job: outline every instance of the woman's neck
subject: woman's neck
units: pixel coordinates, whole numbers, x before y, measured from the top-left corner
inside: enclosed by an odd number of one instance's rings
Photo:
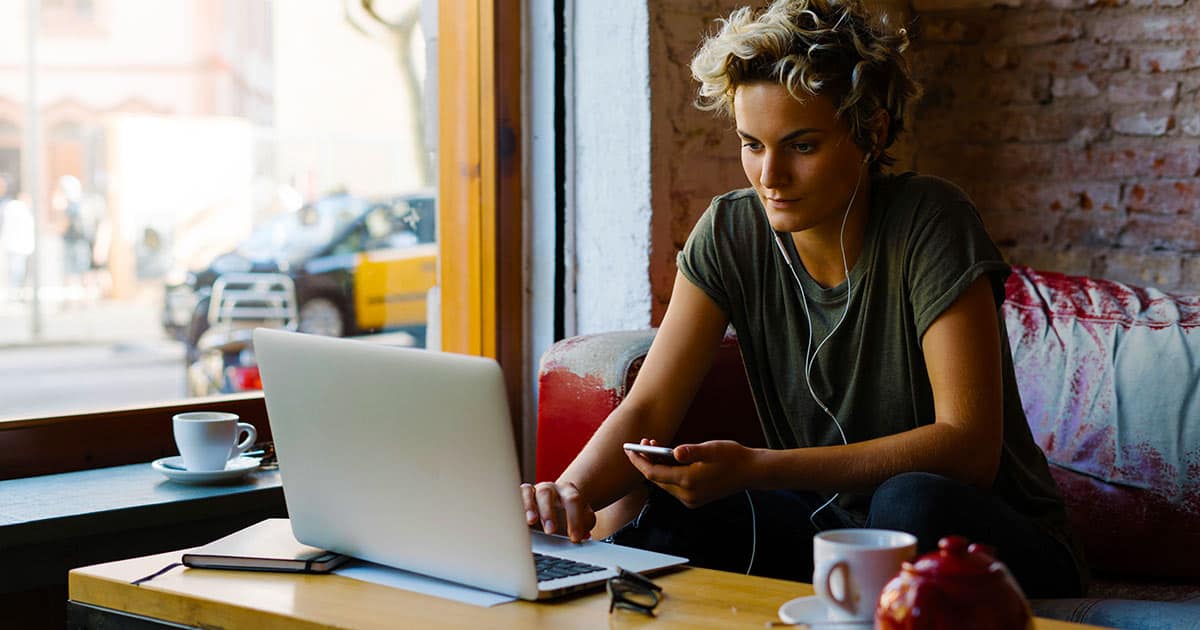
[[[845,281],[849,270],[853,269],[862,251],[870,212],[870,186],[864,186],[864,190],[858,193],[845,221],[844,235],[842,231],[842,215],[838,214],[837,221],[831,221],[826,224],[790,234],[802,265],[812,279],[821,286],[827,288],[839,285]],[[842,253],[843,245],[845,253],[844,267]]]

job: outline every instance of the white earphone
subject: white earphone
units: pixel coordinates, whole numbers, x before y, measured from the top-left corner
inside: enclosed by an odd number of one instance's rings
[[[835,334],[847,317],[853,289],[847,263],[844,245],[844,230],[849,213],[852,208],[861,184],[863,168],[860,168],[854,190],[843,216],[839,237],[839,242],[846,285],[846,301],[842,315],[823,340],[819,342],[810,357],[809,352],[812,348],[812,322],[803,285],[799,278],[792,261],[783,243],[783,237],[779,232],[775,232],[775,241],[801,295],[801,301],[808,324],[808,341],[806,349],[804,375],[811,396],[817,404],[834,422],[844,445],[849,443],[843,429],[836,416],[816,394],[811,381],[811,370],[821,349]],[[836,493],[810,514],[810,522],[820,531],[820,527],[815,523],[815,514],[832,504],[841,494]],[[870,161],[871,155],[869,152],[862,162],[863,167]]]
[[[843,267],[847,286],[845,307],[842,316],[822,341],[817,346],[810,359],[809,352],[812,348],[812,322],[808,307],[806,294],[779,232],[774,232],[777,246],[801,294],[801,299],[808,325],[808,343],[806,348],[804,373],[810,394],[819,407],[832,419],[845,445],[849,443],[837,417],[814,392],[810,377],[811,369],[821,348],[840,327],[847,315],[852,295],[852,287],[844,247],[844,231],[846,222],[860,187],[863,168],[860,167],[854,190],[843,216],[839,238]],[[748,502],[751,520],[752,539],[750,556],[746,572],[747,576],[751,573],[756,556],[757,538],[757,529],[755,509],[748,489],[744,491]],[[815,523],[815,514],[832,504],[841,494],[837,492],[810,514],[810,523],[819,530],[822,529]],[[864,157],[861,166],[865,167],[873,156],[869,151]]]

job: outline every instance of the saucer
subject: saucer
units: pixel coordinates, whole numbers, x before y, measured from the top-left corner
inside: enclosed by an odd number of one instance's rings
[[[781,620],[788,623],[797,624],[810,624],[815,630],[825,627],[840,629],[874,628],[873,619],[865,620],[859,622],[834,620],[829,617],[827,605],[816,596],[804,596],[785,602],[779,609],[778,613]]]
[[[173,481],[180,483],[196,485],[226,483],[240,478],[259,467],[260,459],[247,457],[239,457],[229,461],[224,470],[214,471],[189,471],[184,468],[182,456],[173,456],[157,459],[151,463],[152,468]]]

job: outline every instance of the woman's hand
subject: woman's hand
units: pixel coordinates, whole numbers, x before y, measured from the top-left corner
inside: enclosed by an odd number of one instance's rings
[[[595,513],[591,507],[583,498],[575,484],[570,482],[541,482],[535,485],[527,483],[520,485],[528,526],[540,525],[546,534],[566,534],[572,542],[580,542],[589,538],[596,521]]]
[[[649,459],[633,452],[625,452],[631,463],[648,479],[676,498],[687,507],[694,508],[749,487],[756,471],[758,449],[751,449],[731,440],[717,440],[694,444],[681,445],[674,448],[674,456],[682,465],[653,464]],[[656,445],[654,440],[642,439],[641,444]]]

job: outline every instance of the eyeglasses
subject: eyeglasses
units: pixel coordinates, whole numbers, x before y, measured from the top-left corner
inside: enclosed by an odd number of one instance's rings
[[[618,575],[608,579],[606,585],[610,598],[610,614],[617,608],[623,608],[651,616],[655,616],[654,611],[663,596],[662,588],[640,574],[617,567]]]

